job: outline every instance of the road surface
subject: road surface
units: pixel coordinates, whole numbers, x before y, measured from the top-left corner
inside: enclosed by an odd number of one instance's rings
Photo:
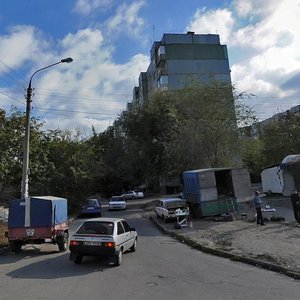
[[[68,259],[69,253],[58,253],[56,245],[49,245],[25,246],[21,254],[6,253],[0,256],[0,300],[13,299],[27,300],[44,299],[165,299],[283,299],[299,299],[300,282],[282,275],[226,259],[205,254],[191,248],[161,233],[149,219],[143,217],[142,210],[134,208],[124,211],[104,212],[103,216],[121,216],[126,218],[132,227],[136,228],[139,235],[137,252],[123,255],[123,264],[119,267],[113,267],[108,265],[106,260],[91,257],[84,258],[82,265],[76,265]],[[71,225],[72,230],[84,219],[76,219]]]

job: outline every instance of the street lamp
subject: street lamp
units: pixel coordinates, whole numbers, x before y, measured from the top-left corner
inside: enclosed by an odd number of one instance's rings
[[[74,60],[70,57],[68,58],[62,59],[62,60],[56,63],[49,65],[34,72],[31,77],[29,83],[27,90],[26,99],[26,109],[25,130],[24,146],[23,159],[23,169],[22,173],[21,192],[21,199],[25,198],[26,200],[28,197],[28,175],[29,167],[29,151],[30,129],[30,122],[31,104],[31,100],[32,92],[31,83],[33,78],[35,74],[41,71],[61,63],[70,63]]]

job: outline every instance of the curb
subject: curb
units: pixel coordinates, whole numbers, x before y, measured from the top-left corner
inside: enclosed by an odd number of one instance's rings
[[[230,253],[230,252],[220,250],[206,246],[201,245],[200,243],[184,235],[176,233],[173,231],[167,229],[158,221],[152,216],[148,217],[153,221],[160,230],[165,233],[176,239],[182,243],[186,244],[191,247],[195,249],[199,250],[205,253],[227,258],[233,261],[241,262],[275,272],[280,273],[297,280],[300,280],[300,273],[292,271],[282,266],[263,261]]]

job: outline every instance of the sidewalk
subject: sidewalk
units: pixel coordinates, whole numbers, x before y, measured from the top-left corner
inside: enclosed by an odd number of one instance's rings
[[[248,219],[242,220],[238,219],[230,222],[220,222],[208,221],[204,219],[193,219],[193,228],[183,227],[180,229],[174,229],[174,222],[165,223],[152,212],[150,214],[151,219],[166,233],[187,244],[204,252],[224,257],[258,266],[278,272],[283,273],[296,279],[300,279],[300,224],[292,220],[292,212],[288,202],[279,205],[281,211],[286,213],[288,217],[286,221],[274,222],[272,221],[266,222],[266,226],[257,225],[256,222],[250,222],[249,219],[253,220],[254,214],[247,211]],[[273,201],[274,207],[278,204]]]

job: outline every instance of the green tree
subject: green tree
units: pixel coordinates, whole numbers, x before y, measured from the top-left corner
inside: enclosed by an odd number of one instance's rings
[[[259,139],[248,138],[244,138],[242,142],[242,159],[244,166],[248,169],[253,181],[260,181],[260,175],[263,167],[266,166],[265,159],[263,153],[264,146],[263,142]]]
[[[284,157],[291,154],[300,154],[300,115],[287,115],[286,117],[281,119],[277,121],[275,120],[260,129],[260,138],[264,146],[262,153],[265,158],[265,163],[269,165],[281,162]]]
[[[240,142],[238,132],[238,125],[251,122],[254,118],[253,112],[244,103],[245,94],[241,94],[237,95],[233,86],[227,83],[214,81],[208,84],[204,84],[196,82],[179,91],[171,91],[177,101],[176,107],[177,115],[177,126],[173,127],[173,131],[170,140],[171,141],[167,148],[167,152],[170,162],[173,158],[174,163],[177,167],[177,172],[192,169],[208,167],[213,167],[236,166],[241,165],[240,148]]]

